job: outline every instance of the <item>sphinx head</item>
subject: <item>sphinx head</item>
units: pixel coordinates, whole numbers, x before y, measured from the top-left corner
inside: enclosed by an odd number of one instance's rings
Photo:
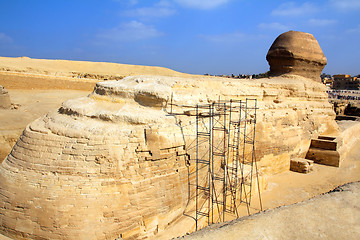
[[[319,44],[312,34],[296,31],[288,31],[278,36],[273,43],[268,52],[266,58],[270,66],[270,74],[272,75],[293,74],[302,76],[317,81],[321,81],[320,75],[327,62],[327,60],[322,51]]]

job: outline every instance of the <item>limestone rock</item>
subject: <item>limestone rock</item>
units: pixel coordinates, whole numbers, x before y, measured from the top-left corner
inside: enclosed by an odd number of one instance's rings
[[[311,142],[309,150],[306,155],[306,158],[312,160],[316,163],[321,164],[338,167],[340,166],[340,162],[341,158],[339,151],[337,151],[339,146],[338,141],[335,137],[323,136],[318,136],[318,139],[312,139]]]
[[[256,139],[255,154],[261,177],[288,170],[291,159],[305,156],[311,139],[319,135],[337,130],[334,112],[328,100],[325,86],[304,77],[292,75],[265,79],[245,80],[211,77],[195,78],[148,76],[131,76],[118,81],[99,82],[92,93],[87,97],[66,101],[57,111],[51,112],[28,125],[9,154],[0,166],[0,231],[8,236],[25,239],[115,239],[121,237],[125,239],[142,239],[156,235],[182,215],[189,205],[189,197],[195,194],[194,163],[196,152],[196,117],[187,106],[212,103],[219,100],[236,100],[257,99]],[[291,60],[298,71],[300,66],[309,66],[311,73],[315,72],[312,59],[299,57]],[[214,171],[219,171],[222,166],[219,162]],[[310,65],[300,65],[309,61]],[[199,175],[204,175],[200,169]]]
[[[0,108],[4,108],[7,109],[11,107],[11,104],[10,97],[7,90],[2,86],[0,84]]]
[[[297,158],[295,159],[291,159],[290,166],[290,170],[295,172],[304,173],[309,173],[313,168],[313,161],[301,158]]]
[[[306,156],[307,159],[311,159],[312,160],[316,163],[330,166],[339,167],[340,165],[340,155],[337,151],[320,149],[318,148],[310,148]]]
[[[205,78],[200,79],[146,76],[134,76],[118,81],[108,81],[97,84],[93,92],[87,97],[66,101],[56,112],[51,112],[28,125],[10,153],[0,167],[0,231],[11,237],[59,239],[107,239],[119,237],[128,238],[143,238],[153,236],[158,232],[163,231],[168,224],[181,216],[188,203],[188,182],[193,183],[194,179],[188,176],[189,159],[194,159],[195,118],[193,114],[175,115],[189,110],[182,105],[213,102],[222,99],[245,99],[249,97],[258,99],[256,155],[262,174],[271,174],[288,170],[290,159],[305,156],[311,138],[323,132],[336,128],[335,117],[323,85],[302,77],[261,79],[240,81],[223,78]],[[191,187],[190,194],[196,190]]]
[[[327,60],[322,51],[317,41],[312,34],[295,31],[289,31],[278,36],[270,48],[266,57],[267,60],[270,66],[270,73],[273,75],[290,74],[294,74],[306,77],[321,82],[320,75],[327,62]]]

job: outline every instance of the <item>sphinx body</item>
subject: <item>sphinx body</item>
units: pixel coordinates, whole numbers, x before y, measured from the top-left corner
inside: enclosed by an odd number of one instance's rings
[[[260,174],[264,176],[288,170],[291,157],[305,157],[312,137],[337,129],[334,112],[328,102],[325,86],[306,77],[288,74],[284,76],[252,80],[243,80],[211,77],[193,78],[147,76],[131,76],[118,81],[99,82],[88,97],[66,101],[57,111],[51,112],[28,125],[12,150],[0,167],[0,231],[7,236],[26,239],[114,239],[120,237],[130,239],[151,237],[164,230],[172,222],[182,215],[190,200],[189,183],[195,180],[187,175],[191,167],[186,160],[194,158],[195,118],[189,114],[169,114],[170,110],[179,113],[187,111],[180,106],[214,102],[218,100],[254,98],[258,100],[258,107],[256,135],[256,153]]]
[[[193,117],[184,115],[180,119],[168,114],[169,106],[166,105],[172,94],[174,103],[180,105],[215,101],[220,98],[225,99],[242,99],[253,96],[259,100],[259,109],[257,129],[257,156],[263,174],[277,173],[288,169],[290,158],[294,156],[305,156],[311,137],[336,127],[333,113],[323,86],[306,78],[298,77],[275,78],[243,81],[219,78],[188,79],[165,77],[143,77],[129,77],[119,81],[109,81],[97,84],[93,93],[86,97],[65,102],[58,111],[52,112],[28,125],[11,152],[0,167],[1,230],[10,236],[29,238],[41,237],[51,239],[109,239],[119,237],[138,237],[151,236],[166,228],[167,224],[181,215],[188,202],[188,180],[185,151],[190,155],[195,153],[187,150],[194,132]],[[178,108],[173,110],[179,112],[185,109]]]

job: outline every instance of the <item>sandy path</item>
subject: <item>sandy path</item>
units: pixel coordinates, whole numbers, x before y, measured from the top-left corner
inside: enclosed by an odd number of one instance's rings
[[[303,174],[289,171],[278,175],[272,176],[269,180],[269,185],[267,190],[262,195],[265,210],[267,209],[290,204],[305,200],[315,196],[329,191],[341,185],[351,182],[360,181],[360,149],[359,147],[360,141],[355,145],[348,154],[348,155],[339,168],[315,164],[314,167],[314,171],[308,174]]]
[[[0,240],[11,240],[11,239],[5,236],[0,234]]]
[[[214,239],[219,240],[224,239],[228,240],[243,239],[353,239],[355,240],[360,239],[360,182],[356,182],[338,188],[334,191],[297,204],[283,207],[272,210],[224,224],[218,224],[183,238],[196,240],[201,239]]]

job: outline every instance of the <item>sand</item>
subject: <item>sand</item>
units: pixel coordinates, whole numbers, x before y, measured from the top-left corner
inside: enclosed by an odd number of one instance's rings
[[[14,58],[0,57],[0,71],[16,73],[29,74],[41,76],[42,75],[62,77],[68,77],[78,79],[86,78],[95,79],[105,79],[120,78],[132,75],[150,75],[173,76],[193,76],[193,75],[177,72],[167,68],[152,66],[146,66],[99,62],[72,61],[64,60],[56,60],[34,59],[26,57]]]
[[[234,221],[222,224],[217,224],[183,238],[186,239],[214,239],[219,240],[224,239],[228,240],[243,239],[352,239],[356,240],[360,238],[360,211],[359,207],[360,201],[360,182],[355,182],[337,188],[333,191],[316,197],[306,201],[292,205],[286,206]]]
[[[26,57],[12,58],[4,57],[0,57],[0,85],[2,85],[7,89],[51,89],[92,90],[97,81],[101,81],[114,79],[115,80],[121,79],[127,76],[136,75],[154,75],[167,76],[200,77],[196,75],[193,75],[177,72],[173,70],[161,67],[157,67],[134,65],[100,62],[93,62],[58,60],[33,59]]]

